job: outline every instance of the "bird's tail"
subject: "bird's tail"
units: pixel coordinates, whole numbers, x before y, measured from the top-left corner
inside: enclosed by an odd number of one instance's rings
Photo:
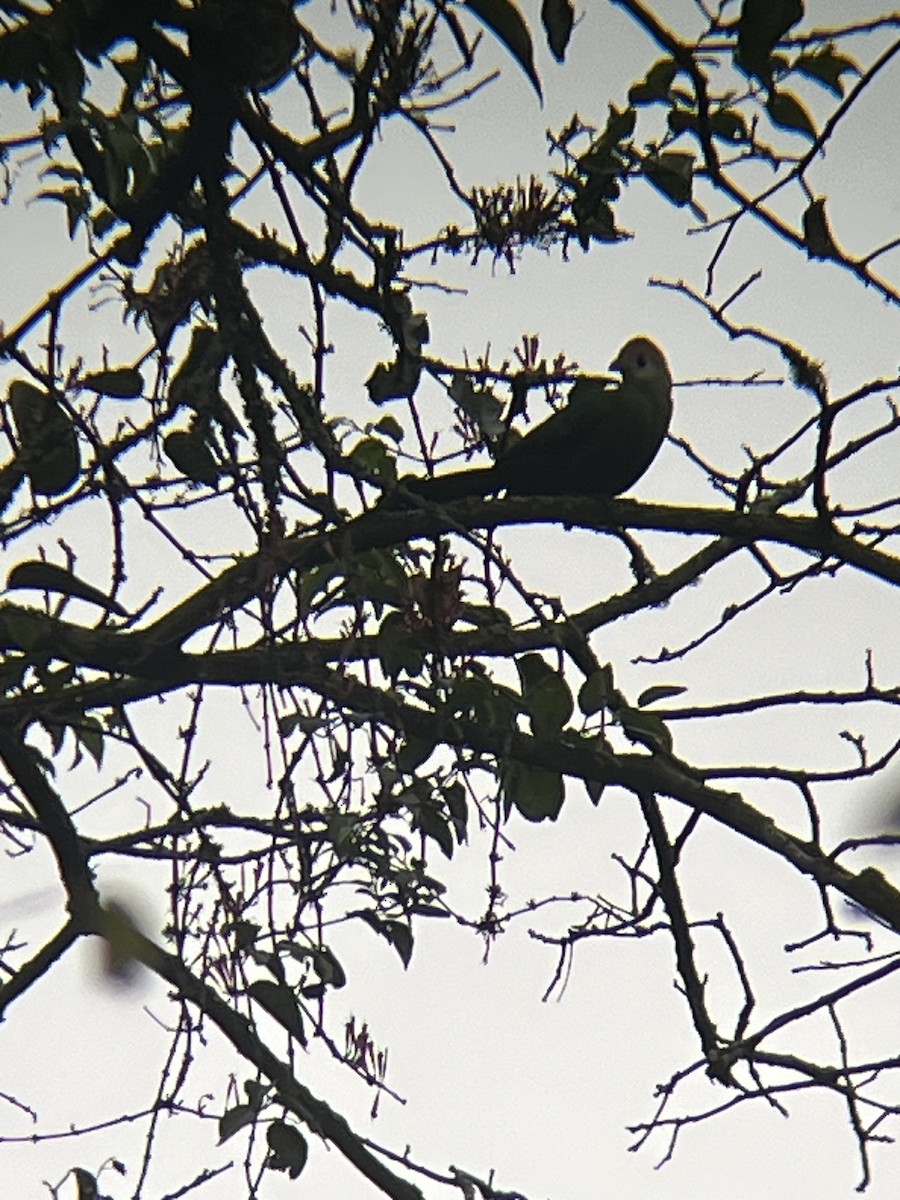
[[[481,467],[447,473],[439,476],[425,478],[408,476],[400,480],[400,485],[410,493],[430,503],[441,504],[464,498],[488,495],[500,489],[503,485],[497,477],[496,467]]]

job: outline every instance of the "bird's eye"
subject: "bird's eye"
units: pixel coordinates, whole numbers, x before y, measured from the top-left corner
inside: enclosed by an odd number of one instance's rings
[[[647,360],[645,355],[641,353],[638,355],[637,364],[639,368],[644,368],[647,364]]]

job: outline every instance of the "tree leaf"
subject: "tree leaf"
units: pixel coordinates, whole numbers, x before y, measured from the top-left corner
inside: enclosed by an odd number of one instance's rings
[[[435,748],[434,739],[426,739],[409,736],[402,745],[393,759],[399,772],[406,774],[411,774],[429,758]]]
[[[287,985],[269,980],[257,980],[250,983],[247,990],[249,996],[258,1003],[305,1047],[307,1042],[302,1015],[293,992]]]
[[[103,608],[107,611],[123,617],[128,617],[129,613],[117,601],[80,579],[66,568],[41,560],[33,560],[20,563],[13,567],[8,576],[6,586],[8,590],[23,588],[36,589],[58,593],[90,602]]]
[[[397,444],[401,443],[404,437],[404,431],[398,420],[390,414],[385,414],[372,428],[373,432],[378,432],[389,438]]]
[[[523,696],[534,734],[539,737],[554,737],[569,722],[574,710],[574,704],[570,690],[565,680],[547,664],[539,654],[529,654],[518,657],[516,663],[523,691]]]
[[[80,380],[81,386],[100,394],[122,399],[132,399],[140,396],[143,392],[144,382],[142,374],[136,367],[120,367],[92,373],[85,376]]]
[[[563,62],[574,23],[575,11],[571,0],[543,0],[541,11],[541,19],[544,27],[548,45],[557,62]]]
[[[782,37],[803,18],[804,12],[803,0],[744,0],[738,20],[738,31],[735,54],[735,64],[749,75],[759,78],[763,83],[770,85],[772,81],[772,53]]]
[[[104,743],[105,731],[96,718],[86,715],[78,723],[71,726],[78,745],[83,748],[90,755],[98,769],[102,766],[104,751]],[[78,754],[73,764],[73,767],[78,765],[82,755]]]
[[[619,151],[623,143],[630,141],[635,129],[637,114],[633,106],[620,110],[610,103],[606,125],[601,133],[592,143],[588,151],[578,159],[579,170],[590,174],[598,170],[607,173],[611,161],[618,164],[620,160],[610,158],[611,154]]]
[[[637,699],[637,708],[644,708],[661,700],[685,693],[687,688],[681,685],[654,685],[643,691]]]
[[[312,948],[312,955],[317,973],[324,984],[337,990],[346,986],[347,980],[346,974],[340,962],[330,948],[324,945]]]
[[[9,386],[8,397],[19,439],[22,464],[27,473],[33,491],[41,495],[56,496],[65,492],[76,482],[80,471],[80,453],[77,436],[71,419],[52,395],[28,381],[15,379]]]
[[[846,74],[861,75],[860,68],[854,60],[837,52],[833,43],[829,43],[820,49],[801,54],[792,65],[792,69],[816,81],[838,97],[843,97],[845,91],[842,76]]]
[[[313,602],[321,593],[329,590],[332,583],[343,575],[343,569],[340,563],[329,561],[305,571],[300,577],[298,591],[298,600],[302,613],[306,616],[311,610]]]
[[[663,58],[653,65],[642,80],[630,87],[628,94],[629,103],[633,105],[646,104],[669,100],[671,86],[678,72],[678,65],[672,58]]]
[[[424,662],[424,648],[420,640],[407,625],[402,615],[397,612],[390,612],[385,616],[377,635],[377,649],[382,668],[389,678],[394,679],[404,670],[411,676],[419,675]]]
[[[421,357],[402,350],[391,364],[378,363],[365,383],[372,403],[381,404],[391,400],[411,398],[417,389],[421,374]]]
[[[507,808],[515,808],[523,817],[532,822],[556,819],[560,813],[564,797],[564,782],[561,774],[513,760],[507,764],[503,774],[503,787]]]
[[[375,479],[387,485],[395,484],[397,479],[396,461],[393,454],[381,440],[376,438],[364,438],[354,446],[349,455],[350,459],[363,469]]]
[[[683,107],[680,103],[676,103],[667,114],[667,124],[673,134],[677,135],[687,132],[698,134],[700,129],[700,122],[697,113],[690,108]],[[713,121],[711,117],[710,126],[712,128]]]
[[[433,803],[425,802],[413,807],[413,826],[426,836],[433,839],[447,859],[452,859],[454,851],[454,841],[447,817],[435,807]]]
[[[202,433],[196,429],[175,431],[167,435],[163,443],[164,452],[172,463],[182,474],[193,482],[213,487],[218,487],[220,469]]]
[[[586,780],[585,785],[590,801],[596,807],[599,803],[605,788],[605,784],[596,780]]]
[[[266,1137],[270,1152],[265,1164],[269,1169],[286,1172],[291,1179],[295,1179],[301,1174],[308,1157],[308,1144],[302,1132],[295,1127],[282,1121],[276,1121],[267,1126]]]
[[[533,43],[527,26],[516,4],[511,0],[465,0],[466,6],[482,23],[489,27],[510,52],[527,76],[539,98],[543,99],[540,82],[534,66]]]
[[[792,94],[786,91],[771,92],[765,107],[772,121],[776,125],[807,137],[812,141],[816,138],[817,132],[811,116],[801,102]]]
[[[248,950],[255,942],[261,931],[261,926],[255,922],[245,919],[237,919],[229,925],[228,929],[234,936],[235,946],[238,951]]]
[[[680,207],[691,202],[692,192],[694,155],[680,151],[666,151],[661,153],[646,156],[642,163],[642,170],[647,179],[676,205]]]
[[[713,136],[729,143],[743,143],[749,140],[747,126],[742,114],[734,108],[722,107],[710,114],[709,126]]]
[[[500,401],[486,388],[475,389],[469,377],[463,372],[454,372],[448,391],[449,396],[459,408],[470,420],[474,421],[482,435],[489,441],[498,438],[506,432],[507,426],[503,419],[504,404]]]
[[[100,1200],[100,1196],[96,1177],[85,1169],[80,1167],[75,1167],[72,1172],[75,1178],[77,1186],[77,1200]]]
[[[255,1104],[241,1104],[225,1111],[218,1121],[219,1145],[226,1141],[241,1129],[252,1124],[256,1120],[259,1110]]]
[[[580,688],[578,696],[578,705],[581,712],[586,716],[591,716],[608,707],[615,692],[612,665],[606,664],[587,678]]]
[[[462,843],[466,841],[468,814],[468,804],[465,789],[461,783],[455,782],[443,788],[442,796],[454,825],[458,842]]]
[[[630,739],[643,745],[654,751],[663,751],[670,753],[672,749],[672,736],[667,726],[657,715],[640,709],[627,707],[618,710],[617,715],[623,730]]]
[[[825,198],[821,197],[812,200],[803,214],[804,239],[809,259],[840,259],[841,255],[831,232],[825,205]]]
[[[413,947],[413,935],[408,926],[400,922],[382,917],[370,910],[358,910],[354,915],[358,916],[377,933],[388,941],[398,953],[405,968],[410,964]]]

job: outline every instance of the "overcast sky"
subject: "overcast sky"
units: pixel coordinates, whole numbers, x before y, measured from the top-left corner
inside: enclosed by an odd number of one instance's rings
[[[684,1132],[671,1164],[654,1169],[667,1148],[659,1134],[637,1155],[625,1127],[652,1117],[654,1087],[697,1056],[696,1038],[676,987],[672,946],[664,930],[640,941],[582,943],[564,989],[541,1001],[557,967],[554,950],[528,936],[530,928],[559,933],[586,912],[557,905],[516,923],[489,953],[474,934],[444,921],[420,927],[409,971],[368,931],[338,930],[333,947],[350,971],[350,986],[331,1001],[335,1031],[343,1011],[368,1022],[377,1046],[390,1048],[389,1084],[408,1104],[383,1099],[377,1122],[366,1117],[373,1098],[318,1050],[298,1062],[298,1077],[362,1132],[438,1171],[454,1165],[536,1200],[756,1200],[763,1196],[840,1200],[853,1194],[860,1170],[845,1110],[833,1097],[794,1096],[789,1121],[760,1101]],[[527,252],[512,275],[502,263],[422,260],[420,280],[442,279],[467,293],[417,288],[414,303],[428,312],[433,354],[458,362],[491,346],[498,359],[533,332],[549,357],[562,350],[588,370],[602,372],[625,339],[645,331],[666,348],[676,380],[738,379],[758,370],[774,381],[769,388],[678,387],[673,432],[727,470],[739,468],[745,444],[760,449],[811,411],[811,400],[785,384],[782,361],[758,343],[730,341],[686,298],[647,285],[650,277],[686,281],[702,291],[716,235],[687,236],[690,216],[636,187],[621,203],[620,224],[637,232],[634,241],[581,254]],[[691,704],[790,687],[862,686],[865,649],[874,646],[882,684],[900,679],[895,598],[883,584],[850,573],[767,604],[686,660],[663,666],[632,661],[688,641],[760,582],[749,566],[735,563],[662,608],[637,615],[593,639],[631,697],[655,682],[684,684]],[[86,947],[70,955],[10,1010],[0,1032],[0,1090],[34,1107],[43,1128],[63,1130],[73,1118],[99,1122],[148,1103],[166,1044],[164,991],[147,980],[137,991],[111,991]],[[574,110],[597,123],[659,55],[620,6],[587,0],[565,67],[539,49],[544,108],[502,48],[486,37],[483,64],[502,68],[501,81],[453,113],[459,135],[446,141],[464,187],[547,171],[545,129],[561,127]],[[733,315],[795,342],[824,363],[835,395],[898,369],[898,313],[827,264],[811,263],[745,221],[716,273],[720,299],[758,268],[763,276]],[[691,917],[725,913],[772,1011],[815,984],[793,976],[783,945],[813,933],[821,919],[814,891],[736,837],[709,829],[693,840],[684,878]],[[595,810],[576,785],[557,825],[532,827],[514,816],[501,875],[511,908],[540,896],[581,891],[627,901],[627,881],[610,854],[636,854],[644,832],[632,797],[610,792]],[[840,127],[814,174],[842,244],[860,254],[897,233],[896,130],[900,121],[900,92],[894,67]],[[0,213],[6,261],[0,277],[0,318],[10,327],[82,260],[83,244],[68,245],[61,208],[27,200],[26,185]],[[503,541],[528,585],[563,598],[570,610],[628,585],[627,561],[609,538],[551,527],[510,533]],[[396,222],[398,196],[412,242],[463,216],[445,194],[440,171],[409,127],[389,125],[360,186],[368,214]],[[837,768],[853,760],[834,722],[817,724],[804,712],[675,729],[677,752],[695,762],[804,761],[811,739],[822,739],[820,761]],[[82,1140],[0,1145],[0,1195],[36,1200],[75,1163],[94,1171],[108,1154],[135,1166],[141,1135],[123,1126]],[[329,327],[337,352],[329,363],[329,387],[358,421],[374,419],[363,385],[376,360],[390,355],[388,337],[355,311],[334,307]],[[7,862],[0,876],[0,924],[40,938],[60,925],[60,896],[47,855]],[[233,750],[253,735],[238,702],[223,702],[207,788],[245,812],[261,784],[262,757]],[[165,1155],[145,1195],[156,1198],[208,1166],[242,1158],[241,1137],[216,1150],[216,1126],[186,1119],[164,1124]],[[313,1137],[309,1165],[298,1184],[272,1177],[264,1195],[363,1200],[377,1194]],[[714,504],[717,496],[673,444],[668,445],[637,490],[639,498]],[[284,281],[260,276],[253,286],[268,300],[267,327],[301,356],[305,298],[286,293]],[[474,918],[484,906],[486,839],[474,831],[452,868],[457,905]],[[823,816],[834,837],[870,827],[881,791],[832,788]],[[66,328],[69,345],[97,335],[126,355],[138,344],[111,304]],[[858,1017],[859,1036],[883,1050],[900,1001],[897,985],[882,988]],[[741,998],[714,939],[698,935],[702,966],[711,972],[713,1002],[732,1015]],[[252,1074],[223,1051],[196,1076],[194,1095],[210,1090],[210,1116],[220,1114],[226,1073]],[[793,830],[805,828],[794,797],[762,781],[743,793]],[[897,1148],[874,1149],[871,1200],[894,1200]],[[83,517],[65,528],[86,564],[108,562],[108,546]],[[656,7],[681,35],[701,27],[695,3],[660,0]],[[128,602],[138,604],[160,576],[154,550],[128,579]],[[194,1193],[205,1200],[228,1200],[242,1193],[239,1168]],[[134,867],[110,863],[99,875],[104,887],[134,896]],[[825,1022],[787,1050],[835,1058]],[[0,1100],[0,1138],[31,1134],[29,1117]],[[847,4],[809,0],[816,27],[846,20]],[[55,527],[9,549],[8,565],[60,536]],[[728,1098],[705,1083],[683,1093],[698,1109]],[[873,491],[896,473],[896,460],[865,463]],[[684,550],[660,535],[646,540],[662,566]],[[135,1180],[103,1175],[103,1190],[115,1200],[131,1195]],[[873,747],[891,741],[897,722],[868,723]],[[170,738],[171,717],[146,714],[145,730]],[[139,827],[144,818],[138,794],[124,827]],[[327,0],[314,0],[299,13],[311,25]],[[876,42],[861,40],[849,49],[869,62]],[[782,201],[795,223],[803,206],[797,194]],[[857,0],[854,17],[878,13],[879,5]],[[834,951],[814,946],[802,961],[813,964]],[[83,774],[71,785],[86,795],[97,784]],[[11,105],[3,125],[14,130],[23,110]],[[521,5],[537,30],[539,3]],[[824,94],[804,96],[824,114]],[[423,1183],[428,1200],[447,1190]],[[159,900],[145,895],[151,922]]]

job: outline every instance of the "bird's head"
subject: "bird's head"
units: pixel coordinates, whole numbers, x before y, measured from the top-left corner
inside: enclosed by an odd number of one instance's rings
[[[671,387],[671,375],[666,358],[659,346],[649,338],[642,336],[629,340],[620,350],[610,365],[610,369],[621,372],[624,383],[658,383],[663,380],[667,387]]]

